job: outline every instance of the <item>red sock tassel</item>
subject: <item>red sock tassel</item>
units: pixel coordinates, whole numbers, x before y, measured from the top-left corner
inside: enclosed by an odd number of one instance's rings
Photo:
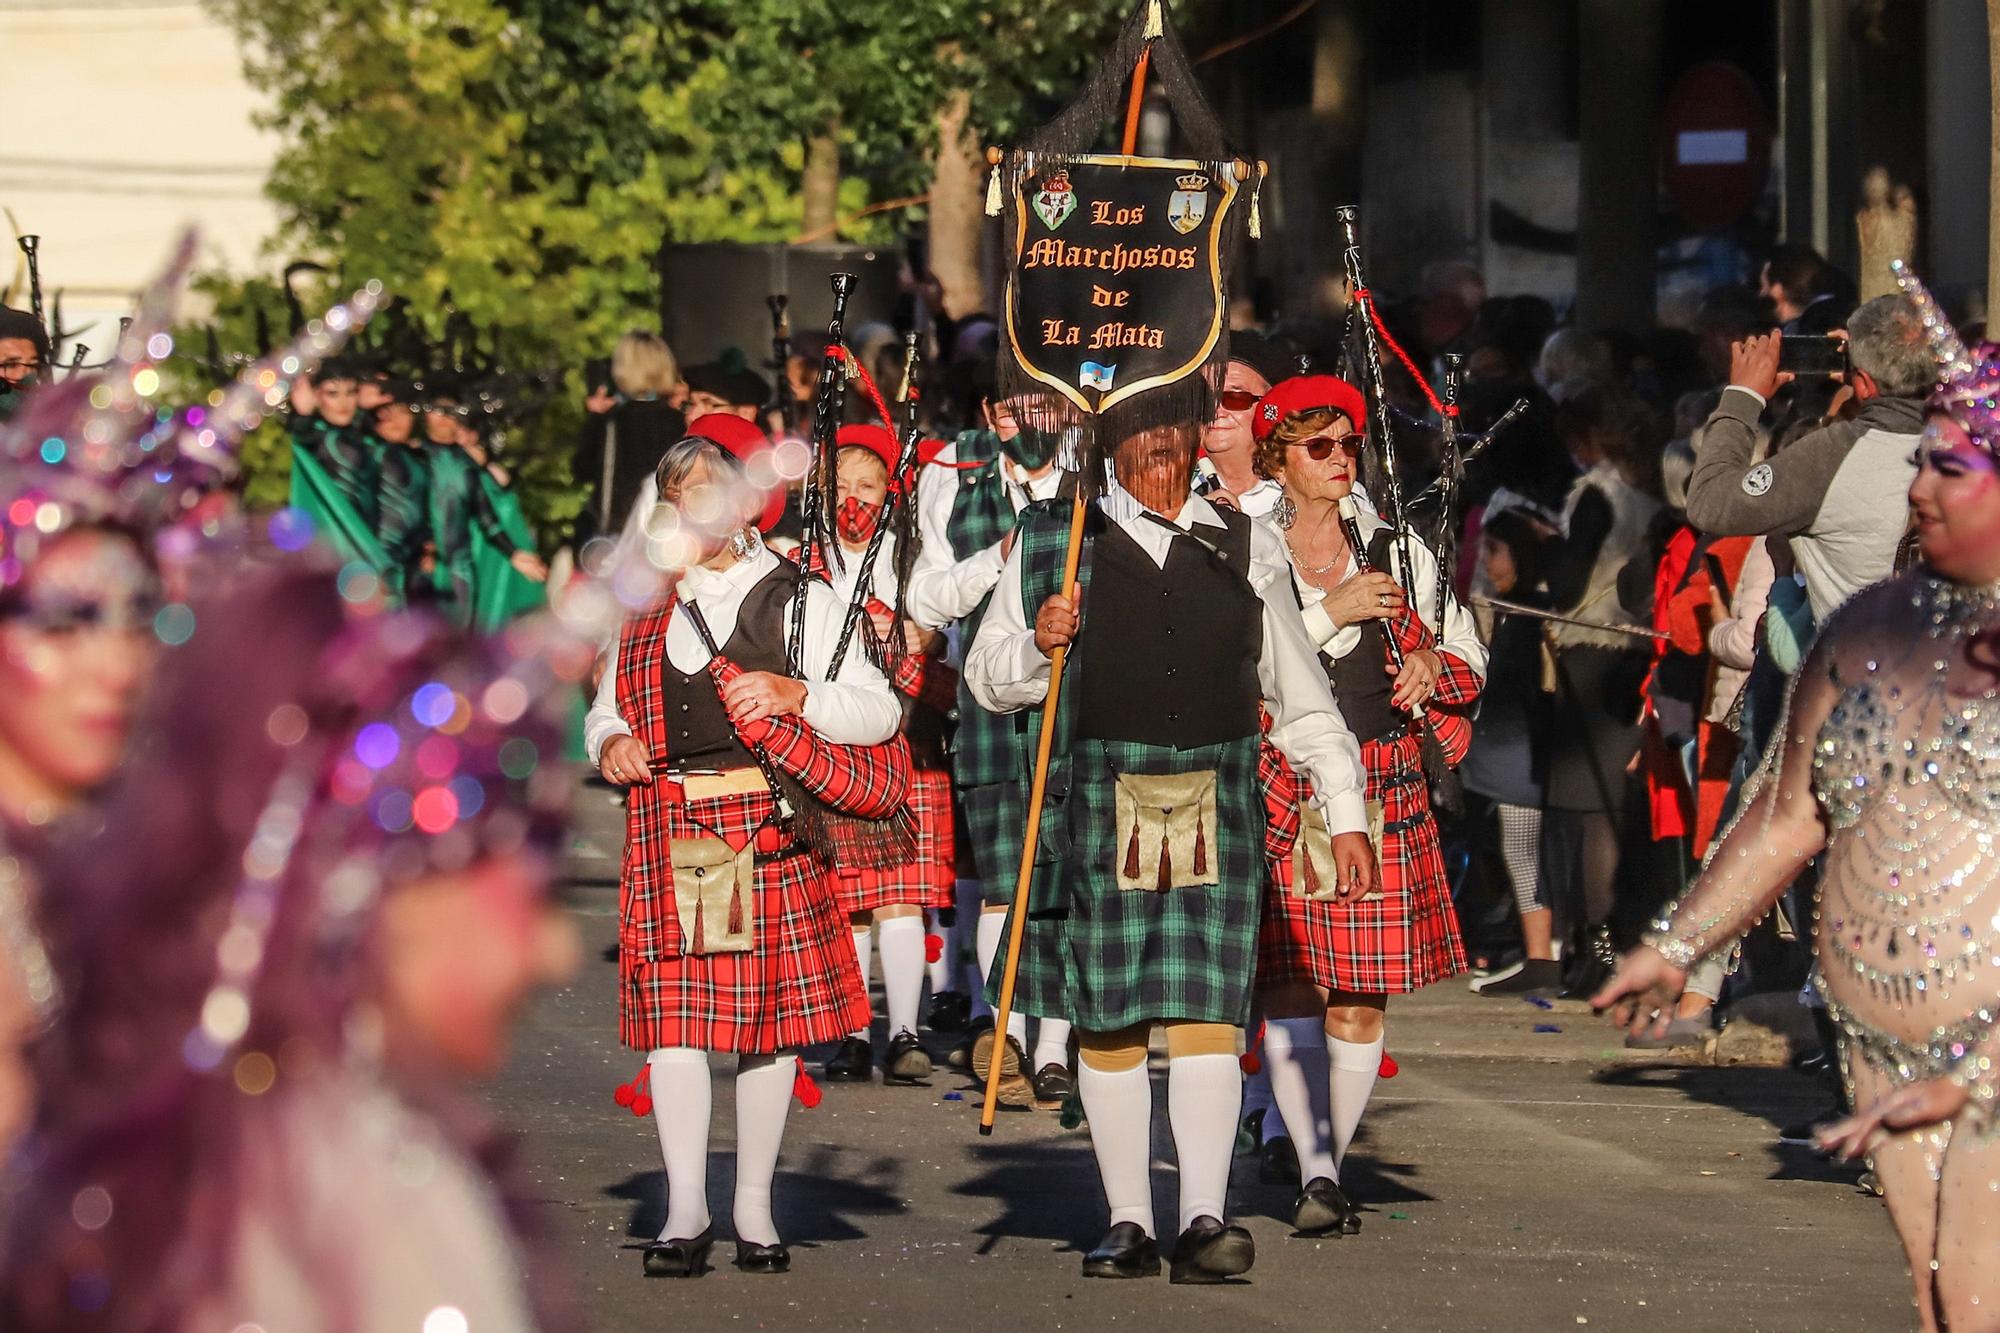
[[[1399,1072],[1399,1064],[1384,1050],[1378,1070],[1378,1077],[1385,1079],[1394,1078]]]
[[[1139,837],[1137,827],[1135,826],[1129,842],[1125,860],[1125,877],[1129,880],[1135,880],[1140,872],[1139,859]]]
[[[617,1105],[629,1109],[635,1116],[644,1117],[651,1113],[654,1104],[650,1095],[650,1064],[642,1064],[638,1073],[631,1082],[619,1085],[614,1094],[614,1100]]]
[[[1197,876],[1205,876],[1207,872],[1207,852],[1205,840],[1205,826],[1198,821],[1193,857],[1193,873]]]
[[[940,961],[943,956],[944,948],[944,940],[942,936],[936,933],[927,933],[925,937],[926,963],[934,964]]]
[[[816,1108],[821,1102],[824,1094],[807,1070],[802,1058],[796,1058],[796,1070],[793,1094],[806,1109]]]
[[[1240,1056],[1239,1061],[1243,1074],[1247,1076],[1253,1076],[1262,1070],[1261,1049],[1264,1033],[1264,1025],[1261,1021],[1253,1033],[1244,1053]]]

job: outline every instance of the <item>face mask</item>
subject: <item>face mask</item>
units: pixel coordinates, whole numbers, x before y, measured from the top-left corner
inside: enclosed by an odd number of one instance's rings
[[[1061,438],[1060,433],[1024,428],[1013,439],[1002,441],[1001,447],[1006,456],[1019,466],[1032,470],[1037,470],[1048,465],[1054,457]]]
[[[836,530],[842,539],[852,543],[861,543],[871,539],[881,519],[883,505],[867,502],[850,495],[840,503],[835,515]]]

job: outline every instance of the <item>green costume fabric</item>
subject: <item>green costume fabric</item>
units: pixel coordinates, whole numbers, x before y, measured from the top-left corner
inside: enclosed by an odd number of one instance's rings
[[[362,518],[344,492],[311,451],[295,442],[292,454],[289,504],[310,518],[315,532],[344,562],[364,564],[381,574],[389,568],[389,561],[378,540],[373,523]]]
[[[405,602],[420,578],[425,545],[430,536],[430,459],[421,446],[395,445],[380,441],[378,540],[387,562],[382,578],[393,603]]]
[[[1243,1025],[1249,1017],[1265,874],[1263,859],[1264,805],[1257,781],[1259,736],[1183,750],[1134,742],[1077,737],[1073,712],[1088,654],[1078,653],[1066,669],[1015,1000],[1026,1013],[1071,1019],[1084,1031],[1106,1031],[1167,1018]],[[1203,770],[1217,772],[1217,846],[1210,849],[1219,883],[1160,892],[1119,888],[1115,796],[1119,774],[1181,774]],[[1069,503],[1061,501],[1033,504],[1021,516],[1023,605],[1036,609],[1059,589],[1069,526]],[[1078,577],[1088,624],[1092,539],[1088,537]],[[1039,715],[1031,722],[1022,754],[1025,789]],[[998,999],[999,969],[989,981],[989,1001]],[[1091,514],[1091,529],[1102,530],[1102,515]]]
[[[329,484],[373,537],[379,520],[377,494],[379,458],[367,435],[357,426],[334,427],[316,415],[292,418],[289,429],[295,453],[309,455]]]
[[[474,554],[473,577],[473,624],[482,631],[495,631],[512,619],[546,604],[546,586],[528,578],[513,566],[510,557],[514,551],[534,549],[534,538],[517,497],[485,468],[477,468],[478,490],[473,498],[477,507],[471,535]],[[512,545],[504,549],[487,534],[496,527]]]

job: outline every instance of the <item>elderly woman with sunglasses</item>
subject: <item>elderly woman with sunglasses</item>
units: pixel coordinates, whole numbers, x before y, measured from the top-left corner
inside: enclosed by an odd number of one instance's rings
[[[1299,1235],[1328,1236],[1358,1231],[1360,1210],[1339,1185],[1341,1163],[1365,1110],[1383,1060],[1386,1000],[1464,971],[1466,965],[1422,762],[1421,730],[1431,728],[1454,763],[1470,741],[1467,714],[1481,687],[1487,657],[1470,613],[1439,585],[1437,557],[1412,536],[1401,541],[1369,508],[1352,505],[1354,529],[1367,549],[1356,553],[1339,509],[1355,492],[1362,461],[1364,402],[1359,390],[1334,376],[1308,375],[1282,381],[1258,404],[1253,417],[1259,471],[1284,487],[1270,520],[1281,530],[1304,615],[1344,716],[1361,745],[1371,823],[1381,870],[1376,891],[1359,897],[1328,871],[1324,829],[1300,798],[1302,782],[1268,746],[1264,756],[1271,809],[1271,881],[1260,938],[1258,996],[1265,1019],[1263,1050],[1277,1112],[1265,1115],[1266,1142],[1290,1131],[1304,1184],[1292,1219]]]

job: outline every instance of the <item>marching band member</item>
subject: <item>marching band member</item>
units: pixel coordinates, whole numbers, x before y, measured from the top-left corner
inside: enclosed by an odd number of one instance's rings
[[[1331,375],[1307,375],[1282,381],[1261,401],[1254,415],[1258,470],[1284,488],[1272,515],[1320,662],[1359,745],[1381,875],[1373,893],[1358,894],[1338,875],[1315,814],[1297,808],[1298,778],[1273,754],[1274,825],[1280,829],[1259,944],[1259,1003],[1265,1017],[1263,1056],[1279,1115],[1264,1117],[1267,1146],[1289,1129],[1304,1186],[1294,1206],[1294,1231],[1313,1237],[1359,1231],[1360,1211],[1339,1185],[1341,1165],[1372,1093],[1383,1058],[1386,999],[1461,973],[1466,966],[1423,764],[1421,729],[1429,727],[1452,762],[1462,757],[1471,737],[1465,717],[1481,686],[1487,656],[1470,613],[1447,593],[1441,616],[1435,606],[1439,562],[1414,536],[1400,540],[1375,513],[1354,507],[1351,518],[1365,549],[1355,552],[1338,507],[1352,496],[1360,467],[1364,401],[1359,389]]]
[[[1251,1003],[1263,885],[1263,799],[1257,783],[1261,700],[1272,713],[1271,741],[1314,780],[1314,801],[1324,808],[1338,879],[1357,895],[1371,891],[1376,871],[1367,838],[1360,755],[1314,658],[1275,531],[1190,493],[1199,421],[1146,429],[1117,442],[1075,587],[1059,587],[1070,521],[1068,505],[1039,506],[1027,515],[968,659],[965,674],[976,701],[998,713],[1019,713],[1044,703],[1052,651],[1071,644],[1040,846],[1047,873],[1031,903],[1015,998],[1028,1012],[1068,1014],[1080,1033],[1078,1084],[1111,1214],[1112,1229],[1082,1262],[1085,1276],[1127,1279],[1156,1273],[1161,1265],[1151,1204],[1148,1040],[1154,1024],[1167,1028],[1169,1114],[1180,1167],[1180,1217],[1172,1281],[1216,1283],[1249,1270],[1255,1251],[1249,1231],[1225,1223],[1227,1185],[1242,1091],[1238,1046]]]
[[[776,518],[765,497],[745,498],[744,458],[763,438],[749,422],[749,439],[688,438],[670,447],[656,471],[657,493],[689,562],[674,591],[657,606],[627,621],[586,723],[586,748],[607,781],[629,789],[629,817],[620,893],[620,1029],[625,1045],[647,1053],[648,1083],[669,1185],[667,1223],[643,1257],[648,1275],[691,1277],[704,1273],[714,1237],[706,1193],[712,1051],[736,1054],[736,1265],[754,1272],[784,1272],[791,1261],[772,1220],[771,1187],[793,1090],[798,1047],[843,1037],[868,1021],[867,997],[831,891],[824,853],[797,842],[800,829],[828,809],[881,820],[898,808],[908,792],[907,752],[870,750],[895,736],[901,712],[889,684],[863,653],[851,653],[836,682],[827,675],[844,610],[836,596],[764,547],[752,517]],[[800,790],[773,789],[770,762],[787,743],[818,749],[823,769]],[[788,651],[793,601],[804,596],[804,640]],[[785,800],[807,805],[788,828],[780,813]]]

